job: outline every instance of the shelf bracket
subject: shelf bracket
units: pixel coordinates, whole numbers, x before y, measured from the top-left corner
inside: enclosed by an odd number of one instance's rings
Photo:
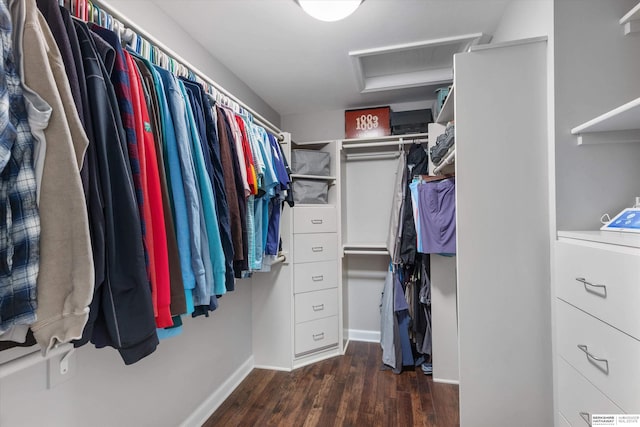
[[[578,139],[577,144],[580,145],[606,144],[611,143],[636,143],[640,142],[640,130],[623,130],[619,131],[592,132],[584,133],[576,133]]]
[[[626,22],[625,22],[623,26],[625,36],[634,33],[640,32],[640,20],[631,20]]]

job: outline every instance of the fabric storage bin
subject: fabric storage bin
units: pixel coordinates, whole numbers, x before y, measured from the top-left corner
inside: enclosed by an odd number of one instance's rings
[[[291,151],[292,167],[292,172],[295,174],[307,175],[330,176],[330,153],[316,150],[300,149],[295,149]]]
[[[328,204],[328,191],[329,183],[323,180],[303,179],[294,179],[292,188],[294,201],[295,203],[304,204]]]

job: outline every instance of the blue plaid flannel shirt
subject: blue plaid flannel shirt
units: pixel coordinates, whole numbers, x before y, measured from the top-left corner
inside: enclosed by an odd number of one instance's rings
[[[33,137],[31,133],[21,85],[12,50],[12,28],[10,16],[4,1],[0,1],[0,48],[2,57],[0,61],[0,334],[16,324],[32,324],[36,318],[36,282],[39,264],[39,250],[40,222],[37,208],[36,183],[33,165]]]

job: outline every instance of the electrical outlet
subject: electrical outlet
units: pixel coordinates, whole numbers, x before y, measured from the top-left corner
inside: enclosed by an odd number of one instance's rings
[[[47,388],[51,389],[69,380],[75,375],[77,367],[75,350],[69,350],[71,351],[54,356],[47,360]]]

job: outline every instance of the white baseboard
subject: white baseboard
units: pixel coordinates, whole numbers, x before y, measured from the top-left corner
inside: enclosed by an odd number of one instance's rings
[[[348,329],[348,336],[350,341],[354,341],[373,342],[380,343],[380,335],[381,335],[379,331],[362,330]]]
[[[291,372],[292,370],[291,368],[281,367],[283,366],[267,365],[255,365],[254,368],[257,369],[261,369],[278,371],[287,372]]]
[[[201,427],[215,411],[240,384],[254,368],[254,357],[252,355],[216,390],[204,401],[198,407],[186,420],[181,423],[180,427]]]
[[[459,385],[459,380],[442,379],[433,377],[433,382],[442,383],[448,384]]]

